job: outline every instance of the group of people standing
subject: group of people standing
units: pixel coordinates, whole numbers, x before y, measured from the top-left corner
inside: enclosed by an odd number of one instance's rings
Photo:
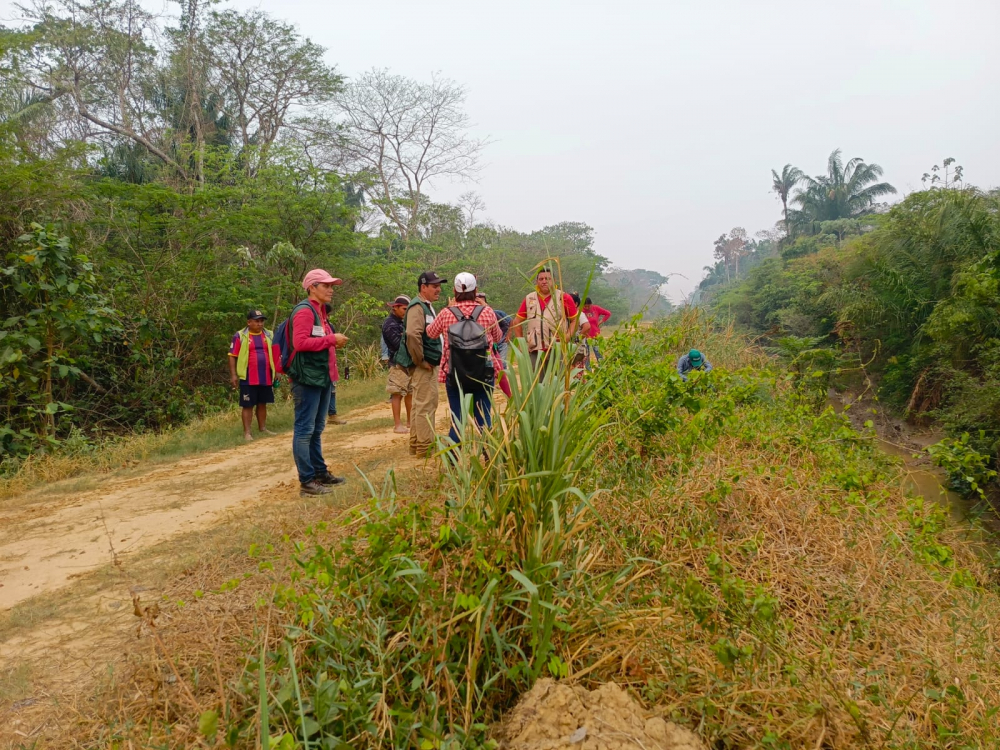
[[[449,437],[457,443],[463,395],[471,396],[475,423],[482,429],[492,426],[492,392],[496,385],[509,394],[505,371],[507,345],[514,336],[526,338],[532,366],[544,368],[554,344],[579,340],[574,366],[589,365],[591,350],[599,361],[598,337],[611,312],[556,288],[551,271],[542,267],[535,276],[535,289],[525,297],[514,317],[492,308],[473,273],[459,273],[452,282],[453,294],[446,307],[436,308],[447,280],[431,270],[418,275],[416,296],[398,295],[390,304],[390,313],[382,325],[383,355],[388,363],[387,389],[397,434],[408,433],[410,455],[428,456],[435,442],[435,420],[439,385],[443,383],[453,418]],[[301,281],[307,297],[294,307],[283,332],[273,335],[263,327],[265,317],[258,309],[248,312],[247,327],[235,335],[230,350],[229,366],[232,386],[239,389],[245,438],[251,441],[254,412],[261,432],[272,435],[266,428],[266,404],[274,402],[273,387],[278,374],[288,374],[295,408],[293,454],[303,495],[323,495],[346,480],[331,473],[322,454],[321,437],[330,413],[331,398],[338,379],[337,349],[347,344],[347,337],[335,331],[328,317],[334,288],[343,282],[322,269],[313,269]],[[407,408],[407,426],[402,423],[402,407]]]

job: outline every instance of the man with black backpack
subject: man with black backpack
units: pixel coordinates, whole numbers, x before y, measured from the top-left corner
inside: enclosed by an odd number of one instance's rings
[[[495,313],[491,307],[478,301],[476,297],[477,279],[470,273],[464,272],[457,275],[454,282],[455,304],[443,310],[428,327],[427,334],[432,337],[443,336],[442,363],[438,380],[445,384],[452,416],[452,425],[449,435],[453,442],[461,440],[457,428],[461,421],[463,394],[472,396],[475,423],[481,428],[489,428],[491,424],[491,400],[494,383],[496,362],[492,352],[493,345],[503,339]]]
[[[330,474],[322,453],[321,436],[326,423],[332,385],[338,378],[336,349],[348,342],[345,335],[333,332],[325,306],[331,302],[334,286],[343,282],[321,269],[315,269],[307,272],[301,284],[309,296],[295,306],[282,332],[282,360],[288,360],[284,370],[291,379],[295,413],[293,437],[293,456],[297,467],[302,495],[320,495],[328,493],[331,487],[344,483],[346,479]]]

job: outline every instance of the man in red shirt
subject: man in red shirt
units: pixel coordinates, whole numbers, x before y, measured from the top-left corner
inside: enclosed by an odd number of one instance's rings
[[[537,367],[539,360],[545,361],[547,353],[554,342],[564,343],[571,340],[581,322],[578,316],[578,309],[571,296],[556,288],[550,269],[542,267],[537,273],[535,283],[535,290],[527,295],[521,304],[507,335],[507,341],[522,334],[522,325],[526,328],[524,335],[527,341],[533,367]],[[583,319],[581,332],[585,334],[589,328],[589,320]],[[556,304],[550,304],[554,298]]]
[[[245,441],[253,440],[251,429],[255,409],[260,433],[268,435],[276,434],[266,429],[267,404],[274,402],[273,386],[275,378],[280,372],[280,352],[272,340],[272,334],[264,328],[265,315],[259,310],[248,311],[246,327],[234,335],[228,358],[232,387],[239,390]]]
[[[609,320],[611,316],[611,312],[604,308],[593,304],[591,298],[587,297],[584,302],[583,311],[590,323],[590,327],[586,334],[586,341],[588,348],[586,360],[586,367],[589,371],[591,365],[590,360],[590,351],[592,350],[597,361],[601,360],[602,356],[597,344],[597,340],[600,335],[600,327]]]

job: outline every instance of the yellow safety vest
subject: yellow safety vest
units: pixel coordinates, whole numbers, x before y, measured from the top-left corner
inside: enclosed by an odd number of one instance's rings
[[[241,343],[236,365],[237,375],[240,380],[248,380],[248,374],[250,343],[250,336],[249,329],[246,327],[239,332]],[[262,335],[264,339],[264,347],[266,351],[270,368],[272,383],[276,374],[271,334],[268,330],[262,329]]]

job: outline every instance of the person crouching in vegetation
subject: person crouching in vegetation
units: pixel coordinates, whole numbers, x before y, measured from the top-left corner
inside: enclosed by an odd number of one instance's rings
[[[703,356],[699,350],[693,349],[687,354],[683,355],[678,359],[676,367],[678,373],[686,383],[689,373],[695,370],[706,372],[712,371],[712,366]]]
[[[442,344],[439,338],[428,335],[428,326],[432,324],[436,315],[432,305],[439,297],[444,279],[433,272],[424,272],[418,278],[418,296],[409,303],[404,320],[405,330],[404,338],[396,354],[395,362],[406,369],[411,378],[412,392],[412,420],[409,443],[410,455],[426,455],[435,442],[434,420],[438,402],[438,388],[437,367],[441,362]]]
[[[524,335],[527,340],[532,366],[538,369],[540,361],[544,368],[552,342],[565,342],[572,338],[576,331],[578,323],[578,309],[572,298],[567,294],[555,288],[551,270],[547,268],[541,268],[536,274],[535,289],[524,298],[507,335],[507,341],[522,334],[522,326],[527,326]],[[583,324],[589,328],[589,323],[585,318]]]
[[[404,318],[411,301],[407,295],[398,295],[390,305],[390,313],[382,324],[382,341],[387,350],[387,360],[390,364],[388,371],[388,379],[386,390],[389,394],[394,424],[394,433],[404,434],[410,431],[412,400],[412,387],[410,375],[405,368],[394,362],[397,353],[402,343],[405,333]],[[404,427],[401,421],[401,408],[405,400],[407,423]]]
[[[591,325],[586,334],[587,351],[586,362],[586,367],[589,371],[591,364],[590,352],[593,351],[596,362],[600,362],[602,355],[598,346],[601,326],[611,318],[611,312],[603,307],[593,304],[591,298],[587,297],[584,302],[583,311]]]
[[[323,269],[315,269],[307,272],[301,284],[309,296],[296,305],[289,319],[287,337],[291,347],[287,372],[292,381],[291,392],[294,400],[295,414],[293,438],[293,457],[297,466],[301,495],[321,495],[330,492],[330,487],[344,483],[346,478],[331,475],[323,456],[321,438],[326,423],[333,382],[338,380],[336,349],[346,344],[347,337],[332,330],[325,306],[331,302],[335,285],[342,284],[342,280],[334,277]]]
[[[273,342],[271,332],[264,328],[265,315],[259,310],[248,311],[246,327],[234,335],[230,348],[228,360],[232,387],[239,390],[239,398],[242,409],[242,422],[245,441],[253,441],[252,430],[253,415],[255,410],[259,432],[266,435],[276,434],[266,429],[267,404],[274,403],[273,385],[280,370],[280,352]]]
[[[438,381],[444,383],[452,415],[452,424],[449,436],[456,444],[461,439],[457,428],[461,423],[463,394],[472,395],[474,420],[480,428],[489,428],[491,424],[491,403],[496,365],[492,346],[502,339],[497,317],[491,307],[477,300],[476,293],[477,280],[473,274],[465,272],[457,274],[454,282],[455,304],[443,310],[427,328],[427,335],[433,338],[443,335],[442,361]]]

